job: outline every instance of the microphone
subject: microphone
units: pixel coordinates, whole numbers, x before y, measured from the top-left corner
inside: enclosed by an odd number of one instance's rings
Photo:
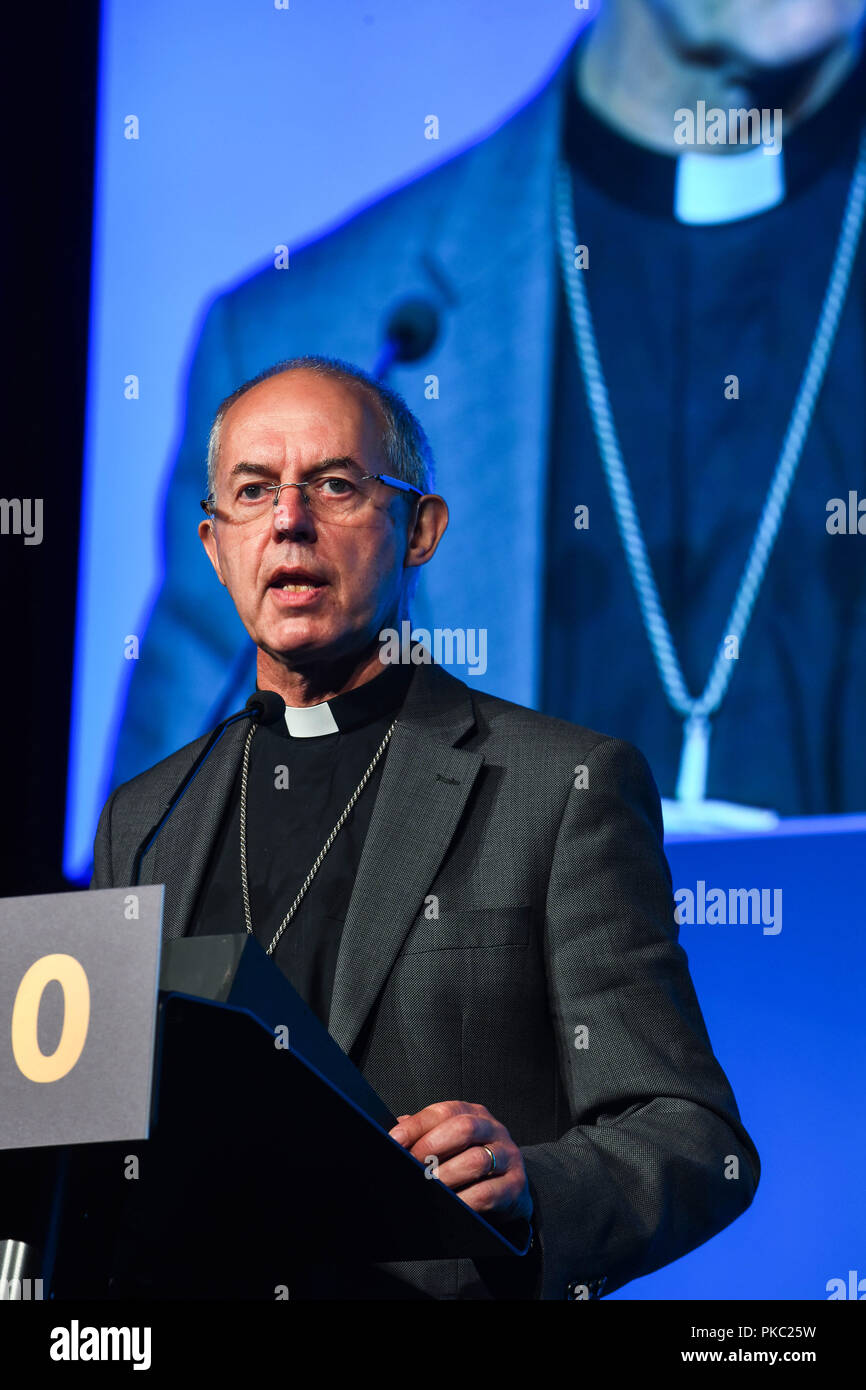
[[[390,313],[385,330],[385,340],[371,374],[380,379],[384,379],[395,362],[412,362],[424,357],[430,352],[438,336],[440,323],[439,313],[435,305],[425,299],[415,297],[404,300]]]
[[[267,724],[275,723],[284,716],[286,707],[283,698],[273,691],[265,690],[258,690],[246,701],[245,710],[257,713],[262,723]]]
[[[142,860],[162,830],[206,760],[228,727],[242,719],[253,718],[267,724],[276,722],[285,710],[285,702],[276,692],[258,690],[247,700],[244,710],[237,712],[220,722],[212,732],[205,746],[181,781],[168,803],[160,819],[147,833],[139,845],[133,857],[130,886],[138,885]]]

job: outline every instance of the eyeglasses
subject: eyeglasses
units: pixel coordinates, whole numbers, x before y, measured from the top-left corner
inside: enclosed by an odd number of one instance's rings
[[[282,490],[287,487],[298,487],[310,513],[317,521],[355,524],[364,514],[373,499],[376,482],[423,498],[422,490],[391,475],[382,473],[373,475],[325,475],[308,481],[267,484],[256,482],[239,483],[234,493],[217,509],[215,493],[199,502],[207,516],[234,524],[243,524],[263,520],[271,510],[276,510]],[[269,494],[273,494],[272,504]]]

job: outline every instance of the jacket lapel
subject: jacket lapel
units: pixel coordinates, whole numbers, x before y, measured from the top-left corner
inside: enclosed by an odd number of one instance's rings
[[[185,793],[159,837],[143,860],[140,881],[144,883],[165,883],[167,888],[164,900],[163,940],[177,939],[183,936],[188,925],[222,818],[227,808],[230,793],[238,773],[245,739],[250,726],[250,720],[242,719],[227,728]]]
[[[469,689],[438,666],[418,666],[390,744],[341,939],[330,1008],[329,1031],[348,1055],[396,959],[409,929],[423,907],[425,897],[450,844],[483,759],[481,754],[453,746],[475,723]]]

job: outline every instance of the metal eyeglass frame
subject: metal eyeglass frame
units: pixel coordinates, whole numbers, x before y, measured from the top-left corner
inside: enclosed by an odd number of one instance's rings
[[[422,490],[392,475],[382,473],[362,475],[355,481],[376,480],[402,491],[415,493],[419,498],[427,495]],[[265,491],[272,490],[275,494],[273,506],[275,511],[279,503],[279,497],[283,488],[290,487],[296,487],[300,489],[305,505],[309,507],[309,501],[306,495],[306,488],[313,486],[313,480],[304,482],[289,482],[277,484],[258,483]],[[215,494],[211,494],[206,498],[201,500],[200,505],[207,515],[212,518],[216,516],[215,505]]]

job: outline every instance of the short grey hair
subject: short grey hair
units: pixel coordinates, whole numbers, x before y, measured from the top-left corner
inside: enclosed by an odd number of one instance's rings
[[[219,404],[209,434],[207,452],[207,497],[214,495],[223,421],[230,407],[255,386],[272,377],[289,371],[306,370],[320,375],[353,382],[375,398],[383,418],[382,448],[385,461],[384,471],[428,493],[433,491],[435,484],[432,450],[422,426],[405,401],[397,392],[363,370],[339,358],[311,355],[287,359],[265,369],[238,387]]]

